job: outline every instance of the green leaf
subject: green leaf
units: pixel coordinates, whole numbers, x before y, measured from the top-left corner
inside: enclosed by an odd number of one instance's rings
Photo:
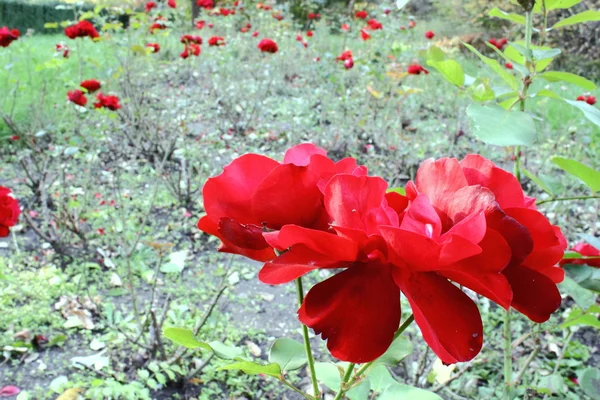
[[[212,350],[208,343],[203,342],[196,340],[191,330],[182,328],[172,327],[168,327],[163,329],[163,336],[169,339],[175,343],[181,346],[185,347],[189,349],[201,348],[209,351],[213,351]]]
[[[600,171],[595,170],[575,160],[559,157],[553,157],[551,161],[567,173],[576,177],[582,181],[594,192],[600,191]]]
[[[563,378],[560,374],[557,373],[546,376],[541,377],[538,386],[538,388],[546,389],[547,390],[546,394],[551,394],[562,393],[565,391],[566,385]]]
[[[596,125],[600,127],[600,110],[582,101],[574,101],[565,99],[563,100],[575,107],[579,108],[583,112],[585,117]]]
[[[588,22],[595,21],[600,21],[600,11],[592,10],[588,10],[574,15],[560,21],[553,26],[552,29]]]
[[[370,370],[368,374],[368,378],[371,383],[371,388],[374,392],[379,393],[383,392],[391,385],[398,383],[392,376],[388,369],[385,365],[379,365],[374,367]]]
[[[514,13],[508,13],[496,7],[489,11],[488,15],[494,17],[496,17],[514,22],[525,25],[526,21],[524,16]]]
[[[252,375],[263,374],[271,376],[278,378],[281,376],[281,370],[279,364],[272,363],[267,365],[263,365],[248,361],[242,361],[238,362],[217,368],[217,370],[239,370],[247,374]]]
[[[426,53],[426,57],[428,60],[439,61],[444,61],[446,56],[443,50],[442,50],[438,47],[433,45],[428,48]]]
[[[544,182],[534,174],[532,173],[523,166],[521,166],[521,171],[535,183],[543,190],[548,193],[548,194],[553,195],[555,194],[551,188]]]
[[[282,371],[288,371],[295,370],[303,366],[307,361],[306,353],[303,345],[297,341],[287,338],[280,338],[275,341],[270,349],[269,358],[269,362],[276,363],[280,366]]]
[[[213,352],[218,358],[225,359],[232,359],[237,358],[243,355],[243,350],[237,347],[231,347],[217,341],[213,341],[208,343],[211,348]]]
[[[596,85],[591,81],[585,78],[578,75],[566,72],[558,71],[546,71],[538,76],[550,82],[564,81],[565,82],[572,83],[579,86],[584,89],[592,91],[596,89]]]
[[[341,381],[341,373],[339,369],[335,364],[328,362],[315,362],[315,369],[318,380],[330,389],[336,392],[339,390]]]
[[[600,398],[600,369],[590,367],[578,372],[578,378],[579,384],[584,393],[588,395],[592,399],[596,399]]]
[[[571,264],[573,265],[564,265],[563,268],[572,279],[583,288],[600,294],[600,268],[598,268],[587,265]],[[575,252],[576,256],[570,258],[577,258],[581,259],[582,256]],[[580,261],[585,263],[585,259]]]
[[[351,400],[369,400],[369,396],[371,389],[370,383],[369,379],[363,379],[358,385],[354,387],[346,393],[346,397]]]
[[[501,146],[528,146],[534,143],[536,138],[536,127],[534,122],[530,115],[519,111],[514,111],[508,112],[501,107],[496,105],[483,106],[478,104],[471,104],[467,109],[467,114],[470,119],[472,129],[475,135],[481,140],[486,143]]]
[[[44,28],[49,29],[59,28],[57,27],[59,26],[57,22],[48,22],[44,24]]]
[[[574,251],[566,251],[563,256],[563,259],[578,259],[582,258],[582,255]]]
[[[588,310],[591,306],[595,304],[595,297],[594,293],[582,287],[576,282],[568,276],[565,276],[564,280],[558,285],[561,291],[564,292],[570,296],[575,300],[576,304],[584,310]]]
[[[561,50],[556,48],[551,48],[547,49],[543,48],[534,48],[532,51],[532,56],[537,60],[543,60],[553,58],[558,55],[561,54]]]
[[[471,94],[474,100],[479,102],[483,102],[495,99],[496,97],[494,92],[491,88],[486,81],[482,81],[477,84],[470,87]]]
[[[465,77],[463,69],[457,61],[449,59],[451,60],[440,61],[428,60],[427,64],[435,69],[442,74],[445,79],[452,84],[458,87],[462,87],[465,81]]]
[[[387,350],[384,354],[374,361],[374,365],[380,365],[395,366],[399,364],[402,360],[413,352],[413,346],[410,340],[404,336],[400,336],[395,339]]]
[[[401,187],[397,187],[393,188],[389,188],[387,189],[387,193],[394,192],[404,196],[406,195],[406,191],[405,188]]]
[[[472,52],[477,55],[480,59],[494,70],[513,90],[518,91],[519,85],[515,77],[502,66],[495,60],[487,57],[483,55],[477,50],[472,46],[468,44],[463,42],[463,46],[464,45]]]
[[[542,89],[536,93],[531,95],[531,97],[546,97],[558,99],[562,99],[559,95],[552,91],[547,89]]]
[[[593,305],[585,314],[582,309],[578,308],[573,309],[569,315],[565,320],[560,326],[561,330],[572,326],[585,325],[597,328],[600,328],[600,321],[597,314],[600,313],[600,306]]]
[[[545,3],[547,12],[558,9],[567,9],[575,5],[579,4],[582,0],[546,0]],[[542,1],[537,1],[534,8],[534,12],[538,13],[542,13]]]
[[[400,399],[421,400],[443,400],[443,398],[432,392],[407,385],[398,383],[396,383],[387,387],[387,388],[377,400],[396,400]]]
[[[185,267],[185,261],[188,254],[188,250],[183,250],[177,252],[171,253],[169,257],[169,262],[165,263],[160,267],[160,271],[164,273],[181,273]]]

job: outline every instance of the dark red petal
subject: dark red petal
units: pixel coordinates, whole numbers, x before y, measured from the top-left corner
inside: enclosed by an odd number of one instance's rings
[[[512,307],[527,316],[530,320],[540,323],[547,321],[554,312],[560,307],[561,301],[561,297],[558,289],[555,283],[547,276],[539,272],[522,265],[518,266],[511,265],[503,271],[511,286],[513,293]]]
[[[293,147],[286,151],[283,162],[285,164],[293,164],[299,166],[307,166],[310,162],[312,155],[319,154],[326,157],[327,152],[311,143],[303,143]]]
[[[389,267],[376,263],[370,264],[355,264],[346,270],[316,285],[309,291],[299,312],[300,321],[313,329],[327,341],[327,346],[333,356],[343,361],[362,363],[370,362],[384,353],[392,342],[394,333],[400,323],[400,293],[390,274]]]
[[[248,154],[240,157],[224,168],[223,172],[216,177],[208,179],[203,189],[204,206],[208,215],[216,221],[223,217],[229,217],[242,224],[249,224],[261,225],[261,221],[256,220],[251,213],[251,196],[259,185],[273,169],[279,166],[278,162],[264,156],[253,154]]]
[[[317,186],[319,178],[306,167],[300,167],[293,164],[283,164],[272,170],[258,186],[251,199],[251,208],[253,216],[259,221],[264,222],[270,229],[279,229],[285,225],[291,224],[309,227],[327,228],[327,217],[322,202],[322,195]]]
[[[328,256],[314,251],[302,245],[296,245],[270,262],[265,263],[258,276],[263,283],[274,285],[286,283],[296,279],[313,270],[323,268],[342,268],[350,264],[346,261],[340,261],[333,259]]]
[[[490,299],[506,309],[510,307],[512,296],[512,290],[506,278],[501,273],[506,267],[510,261],[511,257],[511,249],[501,235],[496,231],[489,229],[484,238],[479,244],[482,249],[482,253],[448,266],[443,270],[439,271],[440,274]]]
[[[407,197],[395,192],[388,192],[385,196],[389,206],[400,216],[406,209],[409,205],[409,201]]]
[[[467,295],[445,278],[435,273],[428,272],[422,273],[412,273],[398,269],[393,269],[394,278],[407,298],[411,306],[416,322],[420,328],[424,339],[439,358],[446,364],[468,361],[474,358],[481,349],[483,341],[483,330],[481,318],[476,305]]]
[[[304,228],[296,225],[286,225],[276,234],[270,233],[265,235],[267,242],[272,246],[280,250],[284,250],[298,244],[303,245],[312,250],[323,255],[327,255],[330,259],[338,261],[355,261],[358,255],[358,246],[356,242],[347,238],[339,236],[335,234],[322,231]]]
[[[502,169],[495,166],[493,162],[479,155],[471,154],[465,157],[460,163],[463,168],[464,173],[469,185],[480,185],[489,188],[494,194],[501,208],[520,207],[525,207],[525,198],[520,184],[514,175]]]
[[[335,225],[345,227],[364,230],[368,234],[377,234],[379,225],[398,225],[398,214],[384,201],[387,187],[387,183],[382,179],[378,177],[357,176],[342,174],[333,177],[325,189],[325,206]]]
[[[237,246],[248,249],[261,250],[270,247],[264,238],[262,228],[255,225],[246,224],[248,225],[240,224],[230,218],[226,218],[224,217],[219,220],[218,230],[222,237]]]
[[[205,233],[213,235],[219,238],[222,243],[218,250],[222,252],[242,255],[254,260],[264,262],[275,258],[275,254],[272,248],[268,248],[260,250],[249,249],[240,247],[233,244],[223,237],[219,231],[217,223],[207,215],[201,218],[198,223],[198,228]]]
[[[510,264],[513,265],[518,265],[532,252],[534,245],[533,240],[528,229],[513,218],[507,215],[502,210],[496,210],[495,212],[486,215],[487,226],[499,232],[504,238],[511,248],[512,256]]]

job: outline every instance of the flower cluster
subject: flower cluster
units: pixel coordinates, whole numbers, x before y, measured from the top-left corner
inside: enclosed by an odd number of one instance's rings
[[[67,96],[68,100],[73,103],[82,107],[85,107],[87,103],[87,98],[82,90],[76,89],[78,90],[68,91]],[[91,80],[87,80],[80,83],[80,87],[86,90],[86,93],[90,94],[95,92],[99,90],[102,86],[100,82],[96,80],[92,79]]]
[[[344,62],[344,66],[347,70],[353,68],[354,64],[353,56],[351,50],[347,50],[343,52],[342,52],[340,56],[336,57],[336,61],[342,61]]]
[[[91,39],[95,39],[99,37],[99,34],[96,29],[91,22],[87,21],[88,20],[84,20],[77,23],[77,24],[71,25],[65,28],[65,35],[71,39],[75,39],[79,37],[83,38],[86,37],[90,37]]]
[[[14,29],[10,30],[7,26],[0,28],[0,47],[4,47],[5,48],[9,46],[13,41],[17,40],[20,36],[20,32],[18,29]]]
[[[121,106],[119,103],[119,99],[117,96],[109,95],[105,95],[102,93],[98,93],[96,97],[97,101],[94,105],[95,108],[106,108],[112,111],[115,111],[121,108]]]
[[[512,307],[536,322],[546,321],[559,306],[561,299],[556,284],[564,278],[563,270],[555,265],[562,259],[566,243],[558,227],[552,225],[535,207],[535,199],[525,196],[516,178],[479,155],[468,155],[461,161],[449,158],[425,161],[419,169],[415,181],[408,183],[405,196],[389,189],[383,179],[368,175],[367,169],[350,157],[334,163],[325,151],[311,144],[302,144],[287,150],[282,162],[256,154],[243,155],[226,167],[221,175],[208,180],[203,189],[204,206],[207,214],[198,221],[198,228],[221,239],[220,251],[242,255],[265,263],[258,277],[265,284],[285,284],[317,269],[327,269],[335,274],[315,285],[307,294],[298,312],[299,319],[325,339],[332,354],[341,360],[360,363],[372,361],[384,353],[391,343],[400,322],[400,295],[406,296],[425,341],[445,364],[467,361],[478,355],[483,343],[482,321],[476,304],[461,288],[468,288],[507,309]]]
[[[18,202],[16,199],[12,197],[10,189],[0,186],[0,237],[7,237],[10,232],[10,227],[16,225],[19,216],[21,212]]]

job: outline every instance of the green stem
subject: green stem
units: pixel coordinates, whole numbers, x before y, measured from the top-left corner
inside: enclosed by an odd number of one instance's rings
[[[548,11],[546,7],[546,0],[541,0],[542,8],[543,22],[543,26],[541,31],[540,44],[541,45],[543,45],[547,36],[547,32],[546,32],[548,20]]]
[[[353,372],[354,371],[355,363],[350,363],[348,366],[346,371],[340,383],[340,388],[334,399],[335,400],[341,400],[346,392],[347,390],[347,384],[350,379]]]
[[[504,380],[505,384],[504,393],[504,400],[512,400],[512,348],[511,346],[512,342],[511,338],[510,317],[510,309],[505,311],[504,326]]]
[[[341,389],[334,399],[334,400],[338,400],[342,399],[345,393],[353,386],[356,381],[360,379],[363,374],[373,365],[374,361],[370,362],[362,365],[351,379],[348,382],[349,375],[349,371],[352,372],[355,364],[351,364],[347,370],[341,385]],[[414,316],[415,315],[411,314],[395,333],[393,339],[394,340],[398,338],[411,324],[414,320]]]
[[[302,330],[305,350],[308,362],[312,385],[315,398],[320,398],[320,392],[316,375],[316,372],[309,338],[309,334],[308,329],[306,325],[302,324]],[[301,278],[296,279],[296,283],[298,298],[299,305],[301,306],[303,302],[304,298],[304,294],[302,282]]]
[[[533,11],[526,12],[525,41],[526,55],[526,66],[528,70],[535,72],[535,68],[532,57],[531,47],[533,28]],[[527,92],[532,82],[531,74],[529,74],[523,78],[523,87],[520,96],[520,107],[521,113],[525,111]],[[514,173],[519,183],[521,179],[520,163],[521,165],[521,150],[519,145],[515,149],[515,162]]]
[[[600,195],[593,195],[591,196],[584,196],[564,197],[560,197],[543,200],[536,202],[536,205],[540,205],[548,203],[562,201],[581,200],[600,199]]]

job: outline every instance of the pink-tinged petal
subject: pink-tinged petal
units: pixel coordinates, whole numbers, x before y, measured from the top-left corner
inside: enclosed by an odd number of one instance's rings
[[[275,254],[272,248],[269,247],[261,250],[243,248],[235,245],[223,237],[219,231],[218,224],[208,216],[204,216],[199,221],[197,226],[202,231],[217,237],[222,241],[219,251],[222,252],[241,255],[257,261],[265,262],[275,258]]]
[[[443,158],[438,160],[428,159],[418,168],[416,179],[416,187],[420,193],[426,195],[434,207],[442,209],[446,207],[440,207],[448,202],[460,188],[469,186],[458,160],[451,158]]]
[[[0,389],[0,397],[10,397],[18,395],[20,393],[20,389],[17,387],[12,385],[8,385],[1,388]]]
[[[479,243],[485,237],[486,231],[486,218],[482,211],[477,213],[473,213],[456,224],[452,226],[449,231],[444,234],[443,237],[446,235],[458,235],[474,243]]]
[[[479,212],[491,213],[498,210],[498,205],[493,194],[489,189],[478,186],[469,186],[460,189],[450,196],[443,202],[441,202],[437,205],[438,209],[443,211],[451,220],[455,224],[461,221],[474,213],[481,213]]]
[[[448,266],[443,270],[439,271],[440,274],[490,299],[506,309],[510,307],[512,296],[512,291],[510,285],[505,277],[501,273],[506,267],[510,261],[511,257],[511,251],[509,246],[500,234],[493,230],[489,229],[484,238],[479,244],[482,249],[482,253]]]
[[[547,276],[539,272],[524,266],[509,265],[503,272],[510,284],[513,292],[513,296],[512,307],[526,316],[532,321],[540,323],[547,321],[554,312],[560,307],[561,301],[560,293],[555,283]]]
[[[265,249],[270,247],[269,245],[263,237],[263,232],[262,228],[255,225],[247,224],[240,224],[236,221],[230,218],[223,217],[219,221],[218,230],[221,236],[232,244],[243,248],[257,250]]]
[[[409,231],[394,227],[384,226],[380,228],[381,235],[388,245],[391,252],[390,257],[391,262],[397,265],[404,265],[412,271],[436,271],[442,269],[447,265],[452,264],[480,253],[482,249],[477,245],[457,235],[450,235],[446,237],[444,242],[438,242],[425,236]]]
[[[308,293],[299,312],[300,321],[311,328],[327,342],[327,346],[333,356],[343,361],[362,363],[370,362],[383,354],[392,342],[394,333],[397,329],[400,321],[400,292],[393,280],[388,266],[375,263],[369,264],[354,264],[344,271],[314,286]]]
[[[254,218],[272,229],[279,229],[285,225],[291,224],[326,229],[328,217],[322,204],[322,195],[317,186],[318,177],[309,171],[308,167],[300,167],[293,164],[285,164],[277,167],[258,185],[251,199],[251,208]]]
[[[546,269],[550,269],[559,262],[561,261],[564,254],[565,242],[561,234],[557,237],[557,232],[544,215],[537,211],[523,208],[513,208],[505,210],[506,214],[514,219],[527,228],[533,240],[533,248],[531,252],[521,263],[544,274]],[[561,277],[556,275],[559,269],[548,271],[557,279]]]
[[[400,228],[404,230],[409,231],[437,240],[441,234],[442,228],[439,216],[431,205],[427,197],[423,195],[419,195],[414,199],[405,213]]]
[[[398,225],[398,214],[384,201],[387,184],[384,180],[378,177],[356,176],[341,174],[333,177],[325,189],[325,207],[336,226],[346,227],[364,230],[368,234],[377,234],[379,225]]]
[[[272,170],[279,166],[278,162],[266,157],[254,154],[247,154],[240,157],[224,168],[223,172],[216,177],[208,179],[203,189],[204,206],[207,213],[214,221],[218,221],[221,217],[229,217],[242,224],[261,224],[253,216],[251,212],[251,197],[258,186]]]
[[[359,249],[357,243],[347,238],[339,236],[333,233],[305,228],[295,225],[286,225],[275,235],[270,233],[265,235],[267,242],[272,246],[281,250],[284,250],[296,245],[300,244],[318,253],[328,256],[331,260],[346,261],[353,261],[357,258]]]
[[[310,163],[311,157],[316,154],[326,156],[327,152],[311,143],[303,143],[292,147],[285,152],[283,163],[286,164],[293,164],[297,166],[306,166]]]
[[[411,306],[416,322],[421,330],[424,339],[439,358],[446,364],[469,361],[475,357],[481,349],[483,341],[483,330],[481,318],[476,305],[467,295],[445,278],[435,273],[411,273],[401,269],[394,269],[393,273],[396,281],[407,298]]]
[[[347,266],[348,262],[342,262],[332,259],[327,255],[318,253],[302,245],[297,245],[279,256],[272,261],[265,263],[258,276],[263,283],[274,285],[286,283],[296,279],[313,270],[323,268],[341,268]]]
[[[489,188],[494,194],[501,208],[521,207],[525,207],[525,198],[520,184],[514,175],[502,169],[495,166],[494,163],[479,155],[472,154],[465,157],[460,164],[463,168],[464,173],[469,185],[480,185]]]

